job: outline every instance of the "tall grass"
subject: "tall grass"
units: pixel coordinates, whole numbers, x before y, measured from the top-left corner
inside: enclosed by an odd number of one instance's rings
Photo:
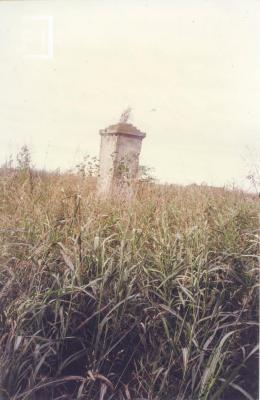
[[[0,177],[0,399],[56,399],[122,399],[203,400],[256,399],[258,391],[257,353],[258,333],[258,311],[259,199],[241,192],[197,186],[185,187],[144,184],[139,186],[130,200],[123,197],[101,199],[96,196],[92,181],[69,174],[39,174],[26,171],[9,170]]]

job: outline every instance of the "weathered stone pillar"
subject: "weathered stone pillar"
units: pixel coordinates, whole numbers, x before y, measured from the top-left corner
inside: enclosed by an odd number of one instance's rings
[[[115,186],[117,187],[121,185],[131,185],[132,182],[137,179],[139,167],[139,156],[141,151],[142,141],[146,134],[140,131],[130,123],[121,122],[104,129],[100,130],[101,139],[100,154],[100,168],[98,184],[98,189],[99,193],[109,193]]]

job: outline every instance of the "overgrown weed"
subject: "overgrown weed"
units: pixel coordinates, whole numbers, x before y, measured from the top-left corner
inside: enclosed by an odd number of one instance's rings
[[[141,183],[129,202],[121,198],[99,199],[95,193],[95,179],[61,173],[45,174],[22,168],[1,173],[0,181],[0,234],[1,238],[0,303],[0,399],[104,399],[175,399],[179,400],[256,399],[258,391],[257,372],[258,315],[259,202],[258,197],[237,191],[196,186],[182,187]]]

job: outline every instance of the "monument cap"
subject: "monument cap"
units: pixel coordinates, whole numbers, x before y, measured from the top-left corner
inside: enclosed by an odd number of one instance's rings
[[[146,134],[137,129],[135,126],[129,123],[119,122],[119,123],[111,125],[106,128],[99,131],[101,135],[121,135],[138,137],[142,139],[146,136]]]

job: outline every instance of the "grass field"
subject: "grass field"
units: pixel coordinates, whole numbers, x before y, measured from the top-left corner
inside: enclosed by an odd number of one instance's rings
[[[131,200],[120,197],[112,199],[101,199],[96,197],[93,180],[70,174],[31,173],[27,168],[1,170],[0,182],[0,399],[27,400],[50,399],[128,400],[133,399],[166,400],[204,400],[257,399],[258,387],[258,270],[260,201],[258,197],[234,190],[230,191],[202,186],[178,187],[144,183],[138,186]]]

